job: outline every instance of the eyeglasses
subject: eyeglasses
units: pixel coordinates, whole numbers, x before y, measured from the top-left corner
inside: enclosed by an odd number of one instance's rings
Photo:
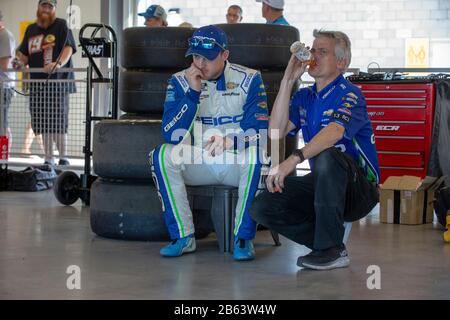
[[[218,43],[217,43],[215,39],[211,38],[204,37],[200,37],[196,36],[189,39],[189,46],[196,47],[201,47],[204,49],[211,50],[212,48],[213,50],[216,45],[222,49],[222,50],[226,50],[225,48]]]

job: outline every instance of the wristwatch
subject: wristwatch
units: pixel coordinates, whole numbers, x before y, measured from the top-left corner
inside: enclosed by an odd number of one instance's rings
[[[293,155],[299,158],[300,160],[299,164],[300,163],[301,163],[306,160],[305,159],[303,152],[303,149],[297,149],[293,151],[292,154]]]

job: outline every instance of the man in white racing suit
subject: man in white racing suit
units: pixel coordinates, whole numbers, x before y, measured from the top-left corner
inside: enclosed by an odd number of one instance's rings
[[[248,211],[258,187],[265,139],[267,135],[268,119],[267,98],[260,72],[228,62],[227,37],[222,30],[214,26],[206,26],[197,30],[189,41],[189,49],[185,56],[193,55],[193,62],[190,68],[173,75],[169,82],[164,109],[162,131],[166,143],[154,149],[150,155],[153,175],[163,207],[166,222],[172,242],[160,250],[161,255],[167,257],[177,257],[196,250],[193,220],[185,185],[227,185],[239,187],[239,198],[236,210],[233,256],[235,260],[253,260],[255,255],[252,241],[256,232],[256,224],[249,215]]]

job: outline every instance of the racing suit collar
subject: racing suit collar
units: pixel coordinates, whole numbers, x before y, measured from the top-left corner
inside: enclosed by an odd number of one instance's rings
[[[317,92],[317,84],[315,83],[312,88],[313,92],[319,97],[322,99],[326,99],[329,95],[342,80],[344,80],[344,78],[342,74],[341,74],[334,80],[319,92]]]
[[[229,64],[228,61],[225,61],[225,66],[223,71],[219,78],[214,80],[208,80],[211,82],[215,82],[217,91],[225,91],[227,90],[226,86],[226,82],[225,75],[227,72],[229,68]]]

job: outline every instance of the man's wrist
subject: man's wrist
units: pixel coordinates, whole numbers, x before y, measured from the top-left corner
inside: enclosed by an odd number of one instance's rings
[[[305,161],[306,160],[304,155],[303,153],[303,149],[297,149],[292,152],[292,156],[296,159],[299,164]]]

